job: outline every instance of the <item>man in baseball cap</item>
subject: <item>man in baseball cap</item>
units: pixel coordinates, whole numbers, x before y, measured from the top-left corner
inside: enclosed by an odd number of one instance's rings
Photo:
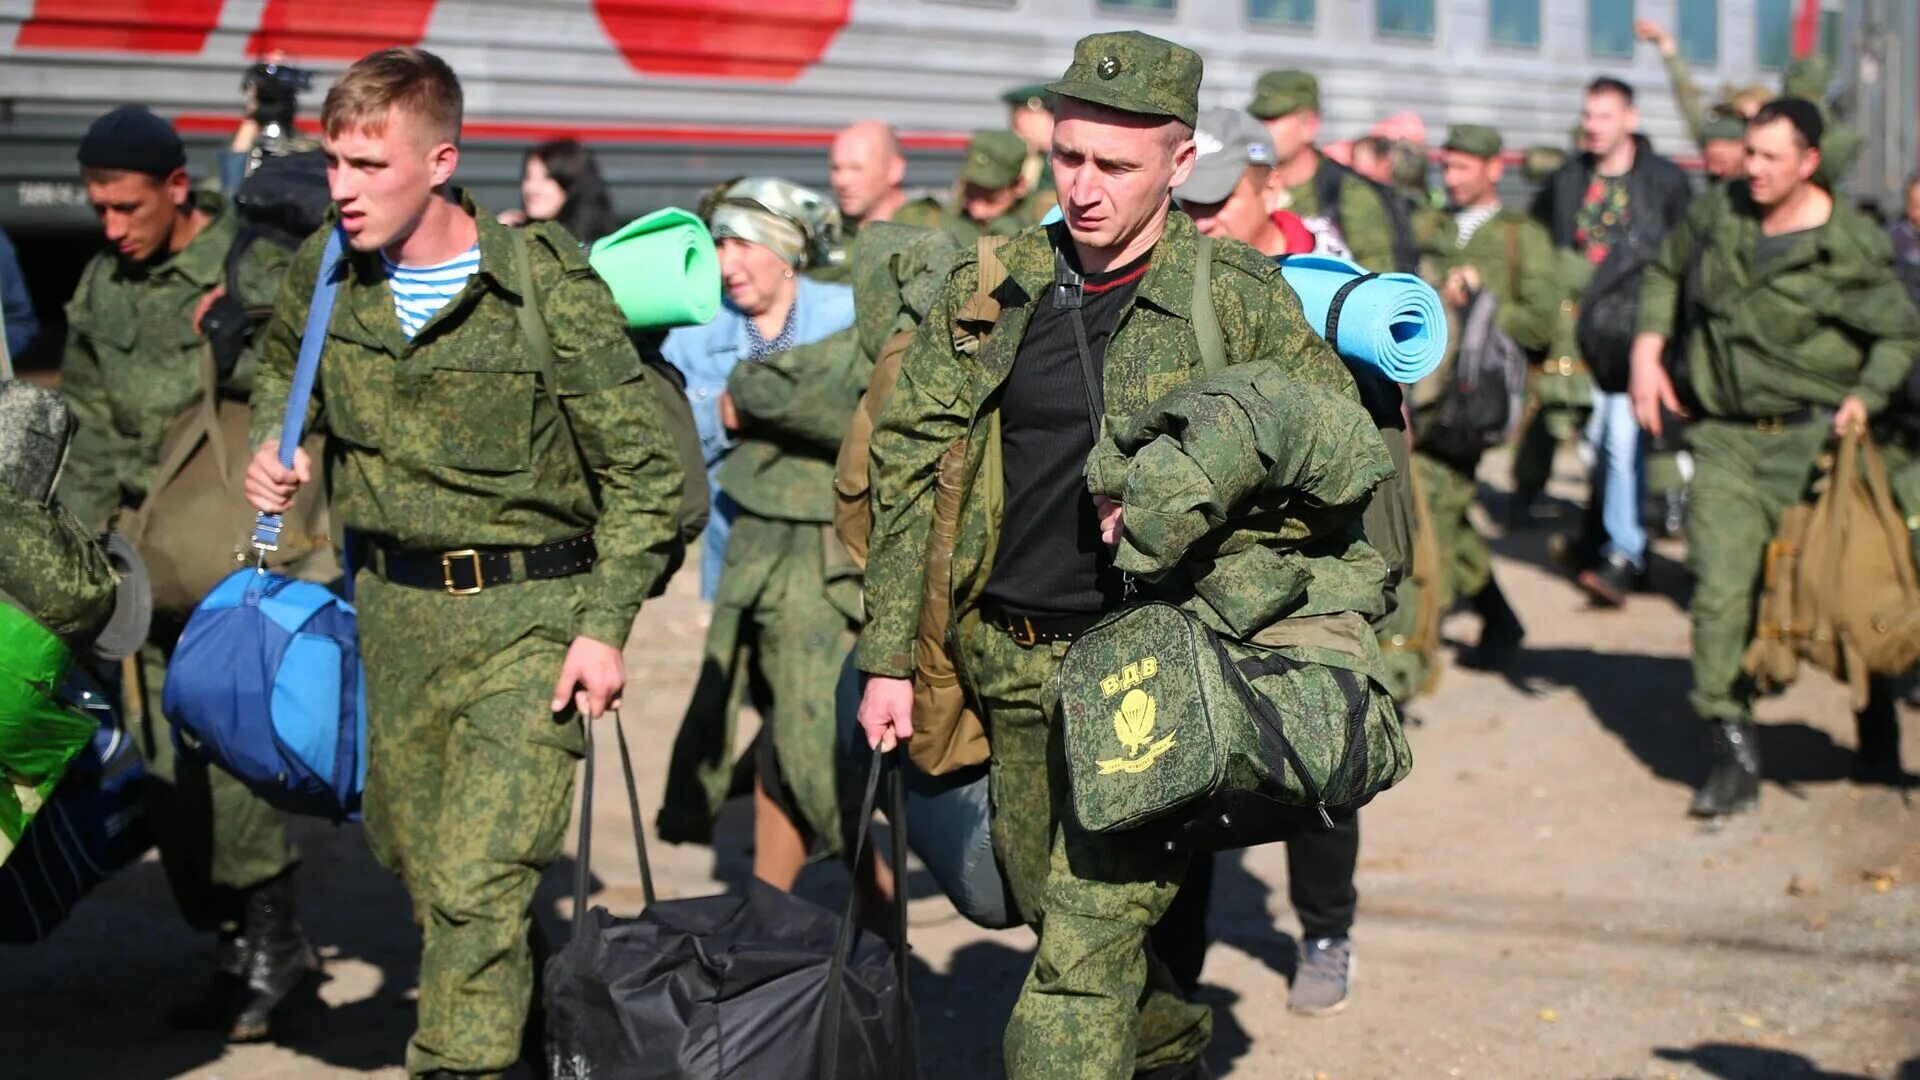
[[[1243,111],[1217,107],[1201,113],[1195,135],[1197,157],[1190,179],[1172,193],[1203,235],[1240,240],[1271,257],[1314,250],[1314,238],[1294,213],[1270,210],[1274,156],[1273,143],[1263,127]]]

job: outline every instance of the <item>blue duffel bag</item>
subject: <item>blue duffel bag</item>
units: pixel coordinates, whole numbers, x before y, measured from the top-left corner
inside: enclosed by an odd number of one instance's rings
[[[264,571],[257,566],[229,574],[195,608],[172,655],[162,704],[183,750],[201,754],[236,777],[270,804],[287,811],[339,820],[357,818],[366,772],[366,706],[353,605],[325,586]],[[341,270],[342,237],[337,229],[328,236],[289,392],[280,448],[281,464],[291,469],[317,373]],[[275,549],[281,525],[279,516],[259,515],[252,543],[261,553]]]

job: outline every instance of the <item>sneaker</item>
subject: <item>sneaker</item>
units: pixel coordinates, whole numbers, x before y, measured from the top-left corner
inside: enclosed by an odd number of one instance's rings
[[[1577,578],[1579,584],[1589,595],[1595,607],[1618,608],[1624,606],[1641,572],[1625,559],[1611,554],[1601,564],[1581,571]]]
[[[1343,1010],[1348,1003],[1355,961],[1350,937],[1344,935],[1307,941],[1302,944],[1298,968],[1288,998],[1289,1010],[1297,1014],[1312,1017],[1331,1016]]]

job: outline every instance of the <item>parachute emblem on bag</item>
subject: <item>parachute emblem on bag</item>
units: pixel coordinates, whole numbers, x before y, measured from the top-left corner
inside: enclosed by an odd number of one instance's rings
[[[1101,774],[1124,772],[1130,774],[1143,773],[1174,746],[1176,735],[1170,734],[1157,742],[1151,742],[1158,706],[1150,693],[1136,687],[1127,692],[1114,716],[1115,732],[1127,756],[1096,762]]]

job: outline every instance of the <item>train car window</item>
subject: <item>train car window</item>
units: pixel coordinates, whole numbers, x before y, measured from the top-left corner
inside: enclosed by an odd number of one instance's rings
[[[1490,42],[1497,46],[1537,49],[1541,43],[1541,0],[1491,0],[1489,15]]]
[[[1312,29],[1315,19],[1315,0],[1247,0],[1247,17],[1253,23],[1299,29]]]
[[[1634,48],[1635,5],[1632,0],[1589,0],[1587,22],[1589,51],[1594,57],[1631,58]]]
[[[1679,0],[1676,39],[1679,55],[1689,63],[1701,66],[1714,66],[1718,61],[1719,35],[1719,0]]]
[[[1176,0],[1099,0],[1099,6],[1104,9],[1120,11],[1147,12],[1172,14],[1176,7]]]
[[[1381,36],[1406,37],[1430,40],[1435,36],[1435,5],[1433,0],[1376,0],[1376,27]]]
[[[1773,70],[1785,69],[1791,57],[1792,16],[1793,0],[1757,0],[1755,7],[1755,20],[1757,32],[1757,59],[1761,67]]]

